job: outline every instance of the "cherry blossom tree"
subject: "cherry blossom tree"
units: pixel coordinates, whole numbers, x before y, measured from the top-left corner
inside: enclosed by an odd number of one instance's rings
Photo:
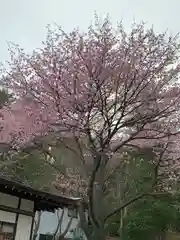
[[[152,29],[146,29],[144,24],[134,24],[130,33],[126,33],[121,23],[115,30],[107,18],[101,22],[97,17],[94,24],[85,34],[76,29],[70,33],[65,33],[58,25],[56,30],[51,30],[48,26],[48,34],[42,48],[35,51],[30,55],[26,54],[19,46],[10,46],[11,55],[10,70],[2,69],[2,83],[14,93],[17,100],[12,104],[1,111],[1,141],[10,144],[14,150],[25,150],[29,147],[41,149],[54,159],[56,157],[49,150],[49,146],[53,147],[62,144],[77,156],[73,161],[78,161],[78,168],[73,167],[74,172],[78,169],[77,182],[85,182],[86,195],[89,215],[92,228],[90,235],[80,206],[80,214],[84,231],[89,239],[105,239],[105,224],[108,219],[133,202],[149,194],[157,193],[156,185],[159,172],[173,172],[174,168],[178,166],[179,154],[179,137],[180,121],[179,117],[180,97],[179,74],[179,46],[178,37],[168,37],[165,33],[159,34]],[[125,159],[124,154],[133,149],[148,147],[152,148],[155,154],[152,160],[155,167],[151,187],[145,192],[141,192],[114,209],[108,209],[105,200],[105,191],[108,186],[107,176],[120,166]],[[168,163],[168,167],[160,168],[161,162]],[[43,140],[48,137],[51,141],[46,145]],[[69,144],[68,139],[74,143]]]

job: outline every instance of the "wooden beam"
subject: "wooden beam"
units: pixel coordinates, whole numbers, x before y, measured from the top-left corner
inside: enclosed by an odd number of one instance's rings
[[[33,217],[34,215],[34,213],[29,211],[21,210],[23,209],[18,209],[2,205],[0,205],[0,210],[4,211],[9,212],[20,214]]]

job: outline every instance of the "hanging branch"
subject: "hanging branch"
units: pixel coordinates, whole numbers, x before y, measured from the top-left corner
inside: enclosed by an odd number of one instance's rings
[[[64,230],[62,232],[63,220],[65,212],[65,209],[63,209],[60,216],[59,215],[59,211],[57,211],[57,213],[58,223],[56,228],[53,234],[53,239],[55,240],[60,239],[58,240],[64,239],[65,236],[68,232],[71,226],[73,218],[73,217],[72,215],[68,222]]]

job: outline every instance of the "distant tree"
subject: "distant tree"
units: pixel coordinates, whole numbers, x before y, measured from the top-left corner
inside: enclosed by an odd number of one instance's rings
[[[9,105],[11,102],[12,104],[12,102],[14,98],[13,99],[13,94],[8,93],[8,91],[2,88],[0,91],[0,108],[4,108],[2,107]]]
[[[51,166],[50,162],[46,162],[45,158],[46,157],[41,155],[38,151],[34,151],[30,153],[32,154],[25,154],[21,153],[12,159],[12,164],[4,167],[4,173],[7,177],[8,175],[15,181],[22,182],[27,185],[34,187],[34,188],[49,191],[52,187],[52,182],[56,180],[57,171]]]
[[[150,240],[154,238],[159,239],[165,239],[165,236],[168,230],[179,225],[179,210],[180,204],[178,200],[177,202],[176,196],[171,196],[169,199],[168,196],[160,198],[148,198],[141,200],[130,208],[124,220],[124,224],[121,239],[140,239],[138,238],[150,239]],[[118,222],[115,223],[118,225]]]
[[[11,160],[11,164],[6,164],[6,155],[4,156],[1,155],[1,162],[0,166],[1,170],[1,175],[8,177],[16,181],[22,182],[31,186],[33,186],[37,188],[41,188],[41,189],[46,187],[46,189],[50,187],[52,183],[56,176],[54,169],[51,165],[50,167],[50,162],[46,163],[44,159],[47,157],[36,150],[37,151],[33,151],[29,154],[25,153],[20,153],[15,155]],[[14,100],[13,94],[11,94],[6,90],[2,88],[0,91],[0,108],[8,107]],[[3,145],[2,148],[4,147]]]
[[[119,237],[124,240],[129,239],[152,239],[156,238],[157,240],[163,237],[169,229],[176,230],[179,224],[180,196],[177,184],[180,181],[176,178],[176,182],[169,181],[162,171],[158,178],[157,190],[161,188],[163,190],[168,188],[175,192],[171,195],[158,194],[153,196],[144,198],[123,209],[107,222],[106,229],[109,235]],[[119,192],[119,201],[122,201],[121,197],[129,198],[137,192],[146,191],[152,183],[152,176],[154,173],[152,160],[153,158],[151,149],[141,149],[141,151],[129,153],[130,159],[129,164],[127,161],[125,167],[129,170],[119,169],[114,176],[114,179],[112,179],[111,184],[121,185],[117,189]],[[111,193],[109,201],[112,204],[114,200],[116,202],[117,197],[112,194]]]

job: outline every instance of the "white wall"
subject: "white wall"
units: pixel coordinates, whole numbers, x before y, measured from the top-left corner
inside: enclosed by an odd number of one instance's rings
[[[41,216],[40,226],[39,229],[38,234],[54,233],[54,232],[56,228],[58,223],[57,212],[53,213],[47,212],[43,212]],[[77,218],[73,218],[73,220],[70,228],[67,234],[66,233],[66,237],[70,237],[69,238],[73,236],[71,232],[70,233],[71,229],[75,229],[76,228],[79,221]],[[62,231],[65,230],[66,227],[70,219],[68,216],[68,211],[69,210],[65,209],[64,217],[63,218]],[[60,208],[59,210],[59,214],[60,216],[62,211]]]
[[[19,214],[18,218],[16,234],[15,240],[29,240],[30,236],[31,226],[33,218],[30,216]],[[5,206],[14,208],[18,208],[18,201],[19,203],[18,197],[13,196],[6,194],[0,193],[0,205],[4,205]],[[0,210],[0,221],[8,222],[11,223],[15,223],[17,214],[15,213],[3,211]],[[34,207],[34,202],[29,200],[23,199],[21,199],[21,202],[20,209],[31,212],[33,213]]]
[[[30,236],[31,227],[33,219],[31,216],[27,216],[25,215],[19,214],[17,226],[16,235],[15,240],[29,240]],[[23,199],[21,199],[21,202],[20,209],[31,212],[33,212],[34,208],[34,202],[29,200]]]
[[[0,221],[11,223],[15,223],[16,215],[16,213],[13,213],[0,210]]]
[[[28,240],[30,239],[30,235],[32,220],[33,218],[29,216],[21,215],[20,213],[18,220],[18,222],[17,227],[15,240]]]

